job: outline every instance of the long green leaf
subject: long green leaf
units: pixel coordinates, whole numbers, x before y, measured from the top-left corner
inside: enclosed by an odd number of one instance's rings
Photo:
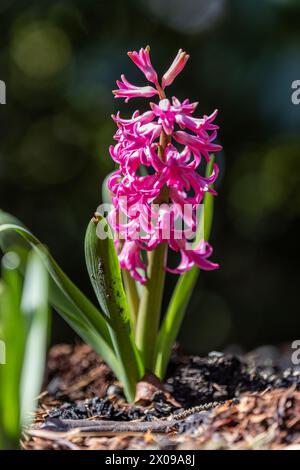
[[[32,414],[35,408],[35,403],[41,389],[45,365],[46,355],[48,313],[48,273],[45,265],[36,253],[34,252],[29,254],[24,283],[21,306],[21,310],[26,322],[27,333],[25,353],[24,353],[20,392],[21,408],[21,422],[22,426],[30,423],[32,418]]]
[[[18,271],[20,260],[16,254],[9,252],[3,257],[2,264],[2,274],[3,282],[2,286],[0,320],[2,340],[5,347],[5,363],[0,365],[0,443],[1,447],[10,449],[17,448],[20,434],[20,380],[22,371],[26,332],[25,325],[25,321],[20,311],[20,306],[22,286],[21,277]]]
[[[85,254],[87,267],[91,282],[100,305],[110,322],[110,331],[116,354],[122,369],[120,377],[124,383],[126,396],[129,401],[134,400],[136,384],[143,374],[143,368],[141,362],[134,340],[133,331],[127,303],[122,281],[119,262],[114,244],[112,233],[106,219],[97,214],[97,217],[90,222],[87,229],[85,240]]]
[[[130,273],[127,269],[122,269],[122,276],[127,300],[128,298],[128,304],[130,312],[131,319],[134,329],[136,328],[140,298],[138,292],[137,285],[137,281],[132,277]]]
[[[135,329],[137,318],[140,299],[138,289],[138,285],[139,283],[134,280],[131,276],[128,270],[124,269],[123,268],[122,273],[126,295],[128,302],[131,320]],[[112,204],[112,194],[108,187],[108,180],[111,175],[110,173],[104,180],[102,184],[102,202],[108,206]]]
[[[89,343],[94,350],[108,363],[116,374],[119,375],[119,364],[114,353],[109,330],[106,321],[100,312],[84,295],[63,272],[52,257],[48,254],[47,259],[47,267],[50,278],[50,291],[49,295],[50,303],[54,308],[69,324],[85,342]],[[5,252],[10,251],[11,249],[29,252],[32,248],[45,262],[44,251],[39,240],[28,230],[7,213],[0,212],[0,243],[1,249]]]
[[[124,269],[123,268],[122,273],[126,295],[128,302],[131,319],[134,327],[135,328],[137,320],[140,298],[139,293],[139,289],[140,283],[134,280],[131,276],[128,270]],[[102,184],[102,199],[103,203],[107,205],[107,206],[112,205],[112,194],[108,187],[108,180],[112,173],[110,173],[104,180]]]
[[[156,347],[156,356],[155,373],[159,378],[163,379],[171,353],[172,347],[178,335],[184,316],[195,286],[199,276],[200,270],[195,266],[184,274],[179,277],[175,288],[169,303],[167,311],[162,323],[157,340]],[[214,206],[214,200],[212,194],[206,192],[204,200],[204,236],[205,240],[209,239],[211,231]],[[206,169],[206,174],[211,175],[214,162],[214,157],[212,157]]]
[[[22,427],[31,421],[36,399],[40,391],[44,372],[48,310],[48,278],[46,270],[40,258],[34,253],[30,254],[28,265],[26,269],[25,282],[23,286],[19,270],[21,261],[17,253],[9,252],[2,258],[2,275],[0,301],[0,323],[1,337],[5,345],[5,357],[0,367],[0,448],[11,449],[18,448]]]

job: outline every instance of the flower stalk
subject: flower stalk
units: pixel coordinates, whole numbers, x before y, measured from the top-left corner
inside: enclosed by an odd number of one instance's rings
[[[168,248],[167,243],[164,242],[159,245],[153,251],[148,253],[147,283],[143,287],[136,331],[136,341],[139,349],[146,369],[152,371],[155,365],[155,348],[160,322],[165,280],[165,273],[167,261],[167,254]],[[163,130],[160,136],[158,154],[160,159],[164,160],[164,152],[170,139]],[[167,186],[163,186],[156,202],[160,204],[169,202],[169,194]],[[158,85],[158,91],[161,100],[167,98],[162,88]]]
[[[152,252],[148,256],[148,266],[147,275],[148,281],[143,287],[136,331],[136,342],[142,358],[146,370],[152,371],[154,366],[155,356],[155,346],[159,327],[162,302],[164,287],[167,250],[167,243],[162,243]]]
[[[192,268],[180,277],[175,287],[174,291],[157,337],[154,372],[157,377],[161,379],[164,377],[170,357],[173,345],[176,339],[183,321],[185,313],[193,291],[199,276],[199,270],[195,265]],[[213,197],[210,193],[206,193],[204,203],[204,238],[207,242],[210,237],[212,223],[214,203]],[[214,157],[213,155],[210,162],[207,166],[206,175],[211,174],[212,167],[214,163]],[[201,235],[197,233],[196,236]]]

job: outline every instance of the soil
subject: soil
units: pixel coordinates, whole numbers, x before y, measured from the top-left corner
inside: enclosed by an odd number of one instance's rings
[[[23,449],[100,449],[267,449],[300,448],[300,370],[282,366],[282,357],[278,353],[275,361],[271,350],[266,348],[254,353],[241,356],[212,352],[206,357],[188,356],[174,350],[164,386],[149,377],[139,384],[135,404],[127,404],[121,387],[111,371],[87,345],[57,345],[49,353],[45,389],[40,398],[34,426],[26,432],[22,443]]]

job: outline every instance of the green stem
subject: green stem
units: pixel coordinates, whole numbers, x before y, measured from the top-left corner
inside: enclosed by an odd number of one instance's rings
[[[171,353],[172,347],[178,335],[188,305],[194,288],[198,279],[200,271],[198,267],[194,266],[191,270],[180,276],[178,280],[160,329],[157,340],[155,366],[154,371],[155,375],[161,379],[164,377]],[[214,204],[213,197],[210,193],[206,193],[204,200],[204,239],[208,240],[211,232]],[[212,156],[206,170],[206,176],[210,175],[213,168],[214,156]]]
[[[140,304],[136,333],[136,343],[140,351],[145,368],[152,371],[154,366],[155,344],[159,326],[165,276],[165,270],[167,250],[167,244],[162,242],[154,251],[149,253],[147,274],[148,278],[148,282],[143,288]]]
[[[145,368],[153,372],[155,357],[155,346],[159,328],[162,302],[165,278],[165,271],[168,245],[165,243],[160,243],[157,248],[148,254],[148,262],[147,275],[148,281],[142,291],[136,331],[136,343],[140,351]],[[158,153],[160,158],[164,160],[164,150],[171,138],[163,132],[161,133]],[[156,204],[168,203],[169,199],[168,189],[165,185],[162,189],[160,194],[155,202]],[[159,90],[161,100],[166,97],[162,89]]]

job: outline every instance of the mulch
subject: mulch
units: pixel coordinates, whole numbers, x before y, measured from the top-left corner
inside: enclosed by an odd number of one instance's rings
[[[122,388],[107,365],[86,345],[74,345],[57,345],[49,351],[44,390],[40,397],[34,424],[23,436],[21,448],[29,450],[75,450],[172,449],[300,449],[300,371],[290,367],[283,369],[268,361],[259,365],[253,354],[240,357],[214,352],[206,357],[187,356],[175,349],[163,388],[149,376],[139,384],[136,402],[128,405],[124,398]]]

